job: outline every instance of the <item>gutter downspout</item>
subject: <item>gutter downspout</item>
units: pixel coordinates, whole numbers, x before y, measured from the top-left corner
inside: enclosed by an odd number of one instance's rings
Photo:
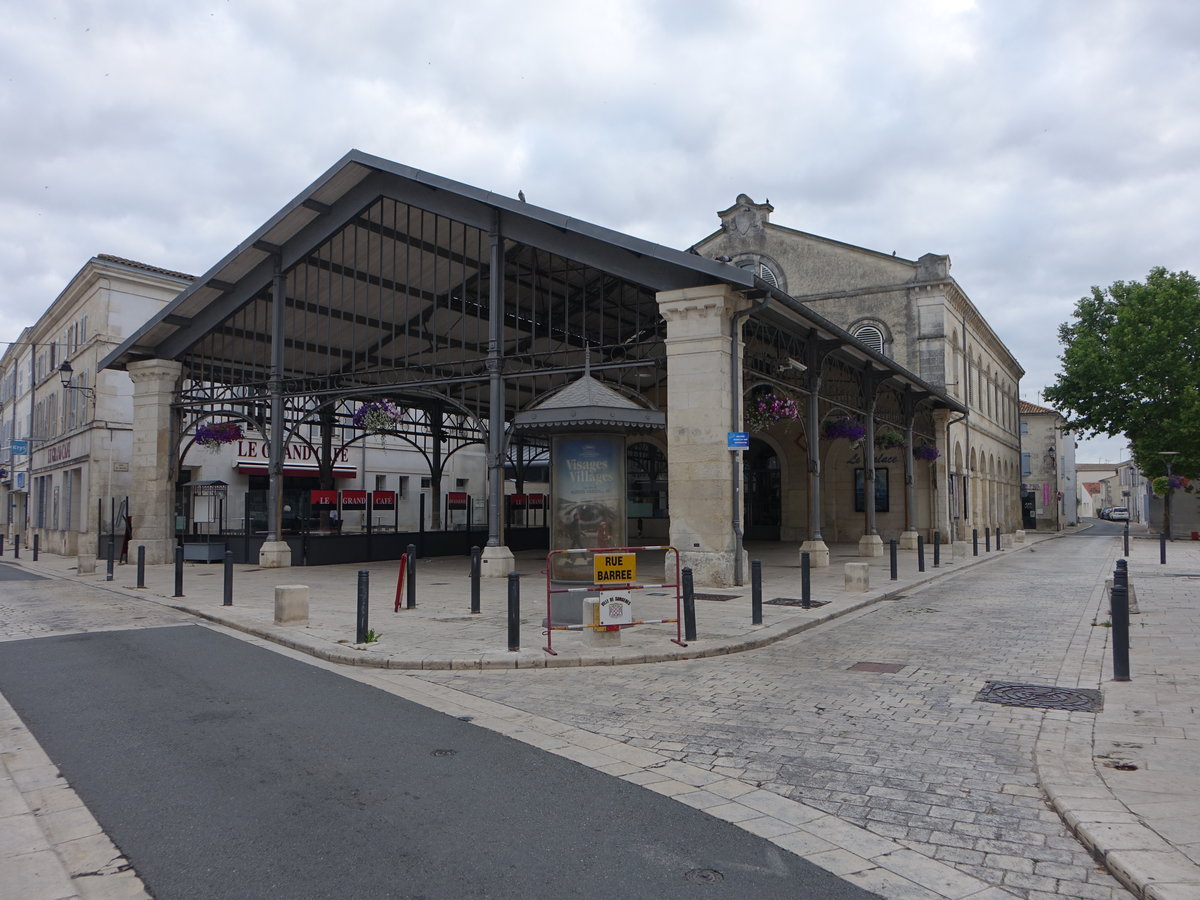
[[[760,301],[745,309],[734,312],[730,320],[731,378],[731,410],[730,431],[740,431],[741,417],[741,361],[739,349],[741,320],[752,313],[763,308],[770,299],[770,294],[765,291]],[[732,502],[731,517],[735,537],[734,584],[741,587],[745,581],[743,559],[743,532],[741,520],[742,498],[739,486],[741,455],[737,452],[731,452],[731,490]]]

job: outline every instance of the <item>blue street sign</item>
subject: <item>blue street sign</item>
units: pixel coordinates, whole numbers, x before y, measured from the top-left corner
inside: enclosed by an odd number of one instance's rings
[[[745,450],[749,448],[749,432],[728,432],[728,439],[727,448],[732,451],[739,450]]]
[[[28,454],[28,440],[13,440],[11,443],[11,450],[14,455],[24,455]]]

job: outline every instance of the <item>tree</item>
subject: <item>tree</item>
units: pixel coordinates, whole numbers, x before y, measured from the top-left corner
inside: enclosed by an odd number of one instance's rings
[[[1178,451],[1173,464],[1175,474],[1200,475],[1200,283],[1188,272],[1173,273],[1156,266],[1143,283],[1118,281],[1106,289],[1096,287],[1076,305],[1073,320],[1060,326],[1062,370],[1044,396],[1066,415],[1068,428],[1083,436],[1128,436],[1136,463],[1148,477],[1165,474],[1166,470],[1160,451]]]

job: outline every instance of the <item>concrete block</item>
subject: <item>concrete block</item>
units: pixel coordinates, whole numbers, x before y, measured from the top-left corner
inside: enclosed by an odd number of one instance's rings
[[[96,570],[96,565],[97,561],[95,556],[90,554],[78,555],[77,562],[77,571],[79,575],[88,574],[94,574]]]
[[[955,541],[952,545],[952,556],[955,558],[968,558],[972,556],[972,542],[968,541]]]
[[[1025,544],[1026,532],[1023,530],[1017,530],[1013,533],[1013,537],[1016,544]]]
[[[276,624],[307,624],[309,620],[309,587],[305,585],[277,585],[274,591],[274,620]]]
[[[864,592],[870,589],[870,566],[866,563],[845,563],[845,590],[855,592]]]
[[[621,629],[613,630],[594,628],[584,628],[582,632],[582,643],[584,647],[610,647],[621,646]],[[582,621],[586,626],[600,623],[599,611],[600,597],[585,597],[582,602]]]

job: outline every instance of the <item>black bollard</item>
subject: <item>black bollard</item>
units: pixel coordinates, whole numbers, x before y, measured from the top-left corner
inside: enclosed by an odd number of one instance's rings
[[[1166,544],[1167,538],[1165,532],[1160,533],[1160,564],[1166,565]]]
[[[481,570],[481,547],[472,545],[470,553],[470,614],[481,614],[480,588]]]
[[[1116,569],[1114,573],[1114,583],[1119,583],[1128,588],[1128,571],[1127,560],[1123,559],[1118,559],[1116,563]]]
[[[0,557],[4,556],[4,549],[5,535],[0,532]]]
[[[933,568],[940,568],[940,538],[941,536],[939,531],[935,531],[933,535]]]
[[[416,546],[410,543],[407,547],[407,595],[405,609],[412,609],[416,607]]]
[[[369,604],[369,571],[359,569],[357,583],[356,644],[365,643],[368,634]]]
[[[1113,672],[1115,681],[1129,681],[1129,617],[1128,588],[1120,574],[1122,570],[1118,569],[1114,576],[1111,598],[1111,623]]]
[[[143,590],[146,586],[145,583],[145,561],[146,549],[144,545],[139,545],[137,549],[137,582],[136,587]]]
[[[889,541],[890,565],[890,580],[894,581],[898,579],[897,542],[894,538]]]
[[[1128,558],[1129,555],[1129,522],[1126,520],[1123,531],[1123,555]],[[2,539],[0,539],[0,555],[2,555]]]
[[[14,558],[20,558],[20,535],[14,535],[13,543],[14,551]]]
[[[925,544],[923,535],[919,534],[917,536],[917,550],[918,572],[922,573],[926,571],[925,560]]]
[[[972,536],[973,556],[979,556],[979,536],[977,528],[972,528]]]
[[[752,588],[752,625],[759,625],[763,623],[762,573],[760,560],[754,559],[751,564]]]
[[[227,550],[224,555],[223,576],[223,606],[233,606],[233,551]]]
[[[32,550],[32,561],[37,562],[39,558],[40,538],[40,534],[35,533],[33,537]]]
[[[997,525],[995,535],[995,542],[996,550],[1000,551],[1003,549],[1001,545],[1001,527]]]
[[[811,567],[810,554],[807,550],[801,553],[801,602],[802,608],[807,609],[811,609]]]
[[[682,574],[683,611],[684,621],[684,638],[687,643],[697,639],[693,579],[693,573],[691,567],[683,567]]]
[[[515,572],[510,572],[507,577],[508,593],[507,599],[508,603],[507,614],[508,651],[517,652],[520,648],[520,575]]]
[[[990,527],[985,527],[985,552],[991,552],[991,531]]]
[[[110,534],[108,538],[107,548],[106,571],[106,581],[112,581],[114,577],[115,547],[115,536]]]
[[[184,552],[182,546],[177,546],[175,550],[175,592],[173,597],[180,598],[184,597],[183,588],[183,562]]]

